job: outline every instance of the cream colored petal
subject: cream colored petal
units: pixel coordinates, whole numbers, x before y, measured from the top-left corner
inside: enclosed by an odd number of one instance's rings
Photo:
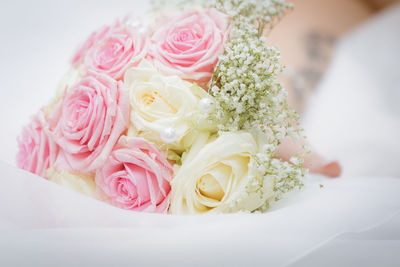
[[[86,195],[91,197],[95,196],[96,187],[93,176],[89,176],[70,173],[66,171],[62,171],[58,172],[53,168],[49,168],[46,173],[46,177],[51,181],[75,191]]]
[[[221,200],[225,192],[227,191],[230,184],[230,179],[232,175],[232,168],[231,166],[220,163],[221,164],[218,164],[210,170],[208,171],[204,177],[208,177],[207,181],[208,183],[204,185],[206,185],[209,183],[216,183],[221,191],[222,195],[220,200]],[[212,187],[216,188],[216,185]]]
[[[189,153],[182,158],[183,164],[172,181],[172,197],[170,209],[171,213],[223,212],[228,211],[238,195],[245,191],[245,187],[248,182],[248,167],[250,156],[255,154],[259,150],[253,136],[249,133],[239,132],[241,133],[226,133],[214,140],[205,135],[201,136],[194,144]]]
[[[166,127],[173,127],[177,133],[175,142],[169,145],[169,149],[175,149],[181,152],[191,145],[192,138],[194,134],[192,130],[196,131],[195,124],[202,125],[202,129],[213,130],[211,125],[200,122],[206,119],[201,116],[198,106],[199,102],[206,92],[201,92],[199,88],[190,82],[184,81],[176,76],[165,76],[157,72],[147,61],[143,61],[138,67],[129,69],[124,77],[125,81],[124,90],[129,92],[131,108],[131,128],[135,128],[135,134],[146,138],[162,146],[161,133]],[[186,138],[189,134],[192,137]]]
[[[224,197],[225,190],[222,186],[218,180],[225,180],[228,184],[229,182],[229,174],[221,179],[221,177],[217,178],[209,174],[207,174],[203,176],[198,180],[197,185],[198,192],[203,196],[219,201]]]

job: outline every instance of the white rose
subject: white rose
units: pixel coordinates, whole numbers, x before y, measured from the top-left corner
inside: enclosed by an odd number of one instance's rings
[[[196,130],[213,127],[204,124],[208,116],[205,112],[200,110],[199,101],[203,98],[210,97],[203,89],[196,85],[183,80],[176,76],[165,76],[156,71],[149,62],[144,61],[137,67],[127,70],[124,79],[124,84],[125,88],[129,93],[131,109],[131,126],[128,135],[139,136],[150,140],[160,145],[164,143],[161,137],[162,131],[168,128],[173,128],[175,132],[175,139],[169,146],[169,148],[182,151],[192,144],[193,137],[197,135]]]
[[[59,172],[53,168],[49,168],[46,172],[46,177],[51,181],[75,191],[86,195],[91,197],[95,197],[96,187],[94,180],[94,177],[85,175],[77,174],[70,173],[66,171],[61,171]]]
[[[262,182],[257,185],[253,184],[255,180],[259,181],[261,179],[254,179],[253,172],[250,166],[252,156],[258,153],[260,147],[252,134],[243,132],[237,133],[225,133],[216,139],[210,142],[208,135],[201,135],[194,144],[188,155],[184,157],[183,164],[176,174],[176,177],[171,181],[172,193],[170,212],[176,214],[189,214],[210,212],[214,213],[242,211],[252,211],[262,206],[273,194],[273,180],[261,178]],[[257,189],[253,191],[247,189],[250,188]]]

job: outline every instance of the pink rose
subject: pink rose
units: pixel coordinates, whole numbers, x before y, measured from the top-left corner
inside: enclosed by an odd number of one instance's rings
[[[103,166],[96,174],[95,180],[100,198],[105,200],[118,207],[129,210],[150,212],[165,213],[169,207],[170,182],[172,175],[172,168],[168,161],[164,158],[156,148],[145,140],[140,138],[130,139],[122,136],[115,149]]]
[[[217,62],[219,57],[223,52],[223,47],[225,35],[227,31],[229,20],[228,16],[214,9],[210,9],[203,11],[192,11],[181,16],[164,25],[159,26],[151,39],[150,56],[153,60],[153,64],[162,72],[168,75],[177,75],[183,79],[192,80],[201,83],[209,81],[212,75],[213,69]]]
[[[32,122],[28,126],[24,127],[21,135],[18,139],[19,151],[16,158],[17,164],[18,167],[43,177],[45,176],[45,172],[50,166],[50,164],[54,162],[57,151],[57,145],[50,139],[46,133],[48,126],[44,116],[43,112],[39,112],[39,114],[33,117]]]
[[[75,66],[81,62],[87,53],[90,48],[97,42],[99,41],[106,36],[108,32],[112,29],[112,26],[103,26],[103,27],[96,31],[92,33],[84,43],[79,46],[72,59],[72,65]]]
[[[122,133],[126,130],[129,120],[129,105],[128,98],[121,89],[123,82],[118,82],[105,74],[90,74],[84,78],[74,86],[71,89],[58,104],[49,119],[49,121],[54,139],[61,148],[60,154],[55,164],[56,168],[60,170],[76,171],[82,173],[90,173],[95,171],[106,159]]]
[[[105,73],[118,80],[122,78],[125,72],[129,67],[136,66],[142,58],[144,58],[147,52],[147,36],[145,28],[139,29],[141,28],[134,27],[124,23],[119,23],[117,22],[101,39],[94,42],[93,46],[88,50],[84,60],[86,70],[93,70],[100,73]]]

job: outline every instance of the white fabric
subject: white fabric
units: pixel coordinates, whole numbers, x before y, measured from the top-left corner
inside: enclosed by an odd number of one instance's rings
[[[396,178],[343,177],[337,180],[320,177],[312,177],[304,191],[293,195],[281,202],[269,212],[265,214],[239,214],[215,216],[171,216],[137,213],[121,210],[70,191],[57,185],[1,163],[2,174],[13,179],[0,179],[0,252],[4,254],[0,258],[0,266],[34,264],[53,264],[59,266],[90,266],[100,264],[108,264],[116,266],[245,266],[251,263],[252,266],[281,266],[303,258],[311,249],[317,247],[327,240],[342,240],[344,235],[350,243],[357,241],[357,232],[380,223],[400,210],[400,180]],[[399,262],[398,254],[389,252],[390,260]],[[387,235],[392,238],[399,238],[398,232],[393,230]]]
[[[400,230],[400,168],[398,163],[400,143],[397,139],[399,132],[398,79],[400,7],[373,20],[341,41],[333,63],[305,120],[308,134],[315,144],[331,157],[339,157],[345,168],[344,176],[336,180],[311,175],[304,190],[287,197],[265,214],[239,214],[215,216],[171,216],[136,213],[122,210],[86,197],[13,167],[16,148],[15,137],[28,117],[49,99],[66,65],[72,47],[99,24],[106,23],[119,14],[124,14],[128,5],[134,6],[134,14],[140,14],[149,3],[141,1],[95,1],[43,1],[16,1],[0,4],[0,30],[7,38],[1,43],[0,82],[0,122],[3,127],[0,140],[0,266],[266,266],[400,266]],[[373,50],[383,45],[385,50]]]
[[[400,176],[400,165],[398,161],[400,157],[400,103],[400,71],[399,67],[400,57],[400,4],[368,22],[359,29],[339,42],[332,64],[319,87],[305,118],[304,127],[309,138],[321,153],[340,160],[347,175],[391,175]]]

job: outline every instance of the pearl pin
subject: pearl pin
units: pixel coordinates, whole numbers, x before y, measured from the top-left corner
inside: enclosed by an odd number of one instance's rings
[[[132,27],[137,28],[141,26],[141,22],[138,20],[133,20],[129,22],[128,21],[128,25]]]
[[[174,128],[170,127],[166,128],[161,132],[161,139],[164,143],[169,144],[175,142],[176,136],[176,132]]]
[[[199,107],[202,112],[208,113],[212,112],[215,108],[215,104],[213,100],[211,98],[205,97],[207,98],[202,98],[199,102]]]
[[[148,31],[148,29],[146,27],[142,26],[138,29],[139,34],[143,35],[147,35]]]

